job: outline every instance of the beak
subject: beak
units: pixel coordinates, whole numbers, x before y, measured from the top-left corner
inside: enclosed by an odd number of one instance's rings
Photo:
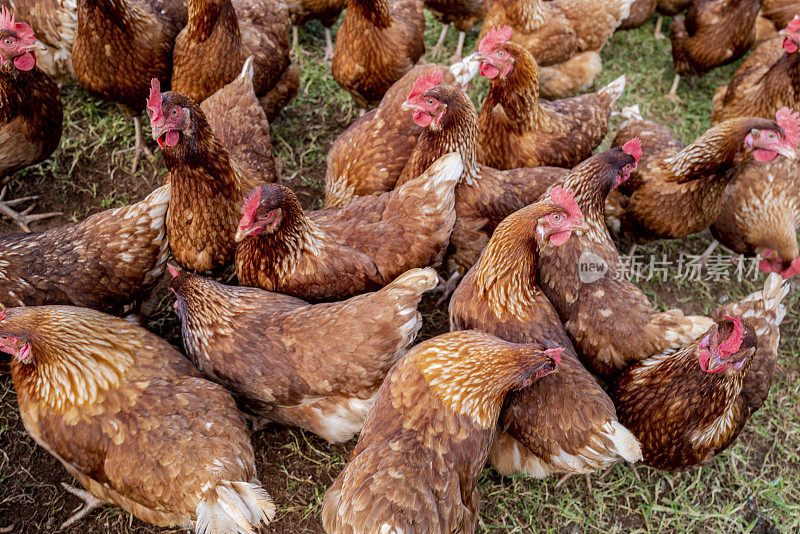
[[[157,141],[160,137],[169,131],[168,126],[167,128],[166,123],[162,125],[151,124],[152,130],[152,138]]]
[[[261,229],[257,226],[252,226],[248,228],[238,227],[235,236],[235,242],[239,243],[248,237],[258,232]]]
[[[36,43],[29,48],[30,51],[34,51],[45,52],[47,51],[47,47],[44,43],[37,40]]]
[[[715,371],[726,363],[721,359],[718,356],[715,351],[709,361],[708,366],[708,371]]]
[[[404,111],[411,111],[415,109],[413,105],[407,101],[404,101],[401,106],[401,110]]]

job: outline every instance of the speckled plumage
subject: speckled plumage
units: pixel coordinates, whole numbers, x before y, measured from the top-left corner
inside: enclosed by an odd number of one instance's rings
[[[573,193],[590,230],[572,237],[564,245],[541,250],[538,272],[539,285],[557,310],[584,363],[591,371],[607,377],[613,376],[632,362],[666,350],[680,347],[692,341],[709,327],[711,320],[701,316],[686,316],[679,309],[657,312],[642,291],[632,283],[615,275],[620,256],[605,225],[604,203],[618,176],[634,162],[634,158],[626,154],[618,147],[594,156],[577,167],[557,183]],[[585,252],[593,253],[597,259],[585,259],[584,264],[604,262],[608,268],[600,279],[583,284],[580,277],[580,257]]]
[[[234,79],[239,74],[246,59],[254,55],[254,90],[271,121],[298,91],[299,80],[295,69],[290,69],[289,48],[289,11],[283,2],[261,2],[254,0],[188,0],[189,22],[176,38],[172,74],[172,89],[184,93],[197,102],[201,102]],[[280,93],[281,103],[273,102]],[[291,85],[288,91],[278,86]]]
[[[755,350],[738,371],[732,367],[721,373],[704,372],[698,362],[698,350],[704,335],[686,346],[636,363],[621,373],[618,381],[609,392],[615,403],[621,421],[636,434],[642,444],[645,463],[661,469],[680,469],[703,463],[732,444],[752,414],[760,408],[768,393],[774,373],[780,336],[779,327],[786,311],[780,301],[788,293],[789,285],[782,285],[781,277],[773,272],[766,281],[764,290],[754,293],[742,301],[724,306],[713,314],[718,322],[724,316],[740,316],[745,326],[744,340],[739,350]],[[715,323],[708,332],[713,332],[718,327]]]
[[[461,88],[447,85],[439,85],[424,93],[425,97],[432,96],[448,107],[439,126],[427,128],[420,137],[397,183],[398,186],[419,175],[430,163],[443,155],[454,151],[459,153],[464,163],[464,172],[456,189],[456,209],[458,216],[451,240],[450,258],[448,268],[452,271],[466,272],[475,263],[494,229],[506,216],[536,200],[549,185],[567,172],[563,169],[552,167],[529,168],[500,171],[477,163],[478,116],[473,104]]]
[[[491,464],[503,474],[522,472],[539,478],[555,473],[585,473],[604,468],[623,458],[630,461],[641,460],[641,451],[635,438],[618,423],[613,404],[598,383],[580,363],[556,311],[536,283],[536,268],[539,246],[545,246],[536,237],[538,220],[552,213],[559,213],[558,207],[548,202],[539,202],[512,214],[498,226],[477,264],[466,275],[450,299],[450,323],[453,330],[477,329],[516,343],[545,343],[564,348],[559,371],[509,395],[501,415],[501,433],[494,443],[490,455]]]
[[[594,93],[552,102],[539,100],[539,79],[537,62],[527,50],[512,41],[498,44],[514,61],[507,77],[500,76],[490,81],[490,89],[480,111],[478,122],[478,161],[497,170],[550,165],[571,168],[590,156],[605,136],[611,112],[625,85],[624,78]]]
[[[665,127],[644,119],[633,111],[620,127],[612,145],[619,147],[634,137],[641,138],[644,153],[637,169],[631,173],[631,178],[620,186],[619,190],[626,198],[619,198],[625,211],[622,220],[617,223],[622,232],[644,241],[656,239],[678,238],[705,230],[715,221],[720,212],[726,188],[736,169],[744,162],[752,161],[752,151],[745,148],[745,138],[753,129],[783,132],[774,120],[751,117],[736,118],[714,126],[685,148]]]
[[[349,92],[357,106],[363,108],[380,101],[386,91],[413,67],[424,52],[424,21],[422,0],[360,0],[349,0],[344,19],[337,32],[332,65],[333,76],[340,86]]]
[[[165,217],[170,198],[170,185],[164,185],[137,204],[98,213],[77,224],[71,223],[39,233],[0,236],[0,308],[54,304],[67,304],[92,308],[116,314],[130,311],[138,298],[146,294],[160,279],[169,252],[165,234]]]
[[[23,423],[35,440],[57,458],[80,483],[103,502],[119,506],[144,521],[163,526],[200,527],[206,521],[199,517],[208,506],[225,516],[224,509],[230,501],[222,493],[232,491],[242,499],[234,506],[254,524],[274,516],[274,507],[268,495],[258,486],[253,452],[246,426],[230,395],[222,387],[203,379],[189,361],[163,340],[144,329],[92,310],[60,306],[12,308],[0,323],[0,333],[26,341],[31,349],[31,361],[13,358],[11,370]]]
[[[361,429],[368,410],[385,375],[415,337],[422,323],[417,309],[422,293],[436,286],[438,277],[432,269],[414,269],[405,273],[377,292],[357,296],[342,302],[312,305],[295,298],[254,288],[226,286],[191,273],[183,273],[173,279],[172,287],[177,293],[184,345],[188,354],[202,372],[234,393],[250,411],[272,421],[304,428],[331,441],[346,441]]]
[[[546,356],[539,345],[515,345],[480,332],[455,332],[436,337],[417,345],[395,365],[382,385],[348,464],[327,492],[323,503],[322,520],[326,533],[333,534],[424,532],[433,534],[472,533],[476,527],[480,496],[476,488],[479,475],[485,463],[502,403],[507,392],[521,387],[554,369],[555,361]]]
[[[408,112],[400,108],[410,92],[414,83],[421,74],[432,70],[430,65],[420,65],[410,70],[387,91],[377,109],[372,110],[356,121],[335,140],[327,156],[327,167],[323,208],[344,207],[356,197],[390,191],[395,185],[414,148],[423,129],[412,120]],[[443,83],[454,84],[455,79],[448,69],[442,69]]]
[[[438,265],[444,253],[456,218],[454,190],[463,168],[460,158],[453,153],[436,162],[420,177],[395,190],[379,195],[360,197],[344,208],[304,212],[292,190],[281,186],[271,186],[267,207],[263,196],[261,209],[279,214],[279,223],[272,233],[265,231],[255,236],[245,237],[236,250],[236,270],[241,283],[314,301],[339,300],[384,286],[410,268]]]

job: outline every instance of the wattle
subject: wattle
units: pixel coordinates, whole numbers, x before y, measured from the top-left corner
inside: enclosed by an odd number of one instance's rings
[[[165,134],[164,139],[165,137],[165,142],[168,146],[172,147],[176,145],[179,139],[179,132],[175,130],[170,130]]]
[[[550,242],[555,246],[560,246],[564,244],[569,240],[572,231],[568,231],[564,231],[553,234],[550,238]]]
[[[432,123],[433,117],[428,114],[418,110],[413,110],[412,115],[413,119],[416,124],[422,127],[427,127]]]
[[[31,52],[27,52],[17,57],[14,60],[14,64],[17,69],[23,71],[29,71],[33,69],[36,65],[36,59],[35,55]]]
[[[490,79],[493,79],[500,75],[500,70],[492,65],[485,63],[481,63],[479,69],[480,74]]]
[[[789,53],[793,53],[797,51],[798,49],[798,45],[793,40],[789,39],[784,39],[783,43],[783,47],[785,51]]]
[[[776,159],[778,155],[777,153],[769,150],[759,149],[754,150],[754,159],[759,162],[765,163],[770,162]]]

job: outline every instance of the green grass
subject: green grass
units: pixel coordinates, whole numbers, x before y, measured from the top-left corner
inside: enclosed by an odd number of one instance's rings
[[[574,477],[556,489],[556,479],[533,480],[523,476],[503,477],[486,468],[481,479],[482,507],[478,532],[774,532],[798,532],[800,526],[800,299],[796,290],[786,299],[788,313],[783,325],[779,362],[770,397],[733,446],[706,466],[680,473],[664,473],[639,465],[635,471],[623,464],[591,477],[591,492],[583,477]],[[65,211],[65,219],[80,220],[88,214],[141,198],[163,180],[164,170],[160,155],[144,160],[136,174],[130,175],[131,152],[114,152],[133,145],[133,127],[116,106],[90,98],[79,88],[64,88],[65,122],[61,148],[49,161],[16,174],[11,183],[13,194],[32,192],[42,195],[42,205]],[[306,207],[318,207],[324,185],[325,157],[332,141],[358,115],[348,94],[336,84],[322,58],[322,27],[313,22],[301,30],[301,47],[294,59],[302,71],[299,97],[272,123],[273,145],[284,182],[299,191]],[[676,105],[664,98],[673,78],[669,41],[654,41],[652,21],[641,29],[615,34],[603,51],[604,70],[594,86],[598,88],[624,73],[629,81],[619,106],[639,104],[643,115],[667,126],[687,144],[710,126],[711,96],[718,85],[726,83],[739,63],[718,69],[699,80],[682,80],[679,94],[685,105]],[[333,447],[302,431],[272,427],[253,434],[260,476],[279,507],[279,516],[269,532],[320,532],[319,515],[324,490],[343,467],[354,442]],[[0,383],[0,527],[9,524],[22,508],[34,518],[27,524],[16,524],[20,532],[52,531],[76,505],[75,499],[65,496],[57,482],[70,480],[61,467],[29,438],[20,424],[10,380]],[[638,282],[660,309],[678,307],[692,313],[706,313],[728,299],[737,299],[758,288],[759,283],[711,282]],[[72,532],[162,532],[112,508],[105,508],[79,523]],[[706,235],[639,248],[638,255],[666,254],[674,260],[681,251],[699,255],[710,241]],[[149,327],[176,343],[178,325],[171,307],[172,299],[166,290]],[[434,298],[425,297],[423,338],[442,330],[447,324],[446,306],[434,307]],[[437,40],[441,26],[429,17],[426,40],[429,49]],[[488,84],[478,78],[469,93],[479,105]],[[456,32],[451,30],[443,57],[449,57],[455,49]],[[474,49],[477,32],[471,32],[465,44],[465,54]]]

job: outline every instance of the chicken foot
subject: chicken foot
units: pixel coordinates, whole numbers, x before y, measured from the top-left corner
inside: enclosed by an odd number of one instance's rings
[[[449,25],[444,25],[443,29],[437,42],[435,46],[431,51],[431,57],[435,58],[439,58],[441,56],[443,49],[445,40],[449,29]]]
[[[62,212],[52,212],[40,214],[31,214],[31,211],[35,208],[35,204],[32,204],[22,212],[15,211],[12,207],[24,202],[32,201],[38,199],[38,196],[29,196],[7,201],[5,199],[7,191],[7,186],[4,186],[0,194],[0,214],[8,218],[12,221],[26,233],[32,233],[29,224],[36,221],[62,215]]]
[[[662,40],[666,37],[661,31],[662,26],[663,22],[663,16],[659,14],[656,23],[654,33],[654,38],[657,40]]]
[[[556,483],[555,487],[560,488],[574,473],[567,473]],[[591,493],[592,489],[591,477],[590,473],[585,473],[585,479],[588,491]]]
[[[458,43],[457,45],[456,52],[450,57],[448,61],[452,63],[460,61],[462,58],[464,41],[466,36],[465,32],[459,31]]]
[[[443,295],[437,300],[437,306],[441,305],[444,302],[450,297],[457,287],[462,275],[459,271],[455,271],[446,282],[442,282],[433,289],[433,292],[439,292]]]
[[[81,508],[63,523],[62,523],[58,530],[64,530],[85,517],[92,511],[97,508],[101,507],[105,504],[87,491],[79,489],[62,482],[61,485],[65,490],[82,500],[84,504]]]
[[[674,103],[679,104],[683,103],[682,99],[677,95],[677,90],[681,77],[680,75],[676,73],[671,87],[669,92],[666,96],[667,99]]]
[[[324,27],[325,43],[325,49],[323,61],[325,62],[332,61],[333,58],[334,48],[332,40],[331,31],[330,27]]]

